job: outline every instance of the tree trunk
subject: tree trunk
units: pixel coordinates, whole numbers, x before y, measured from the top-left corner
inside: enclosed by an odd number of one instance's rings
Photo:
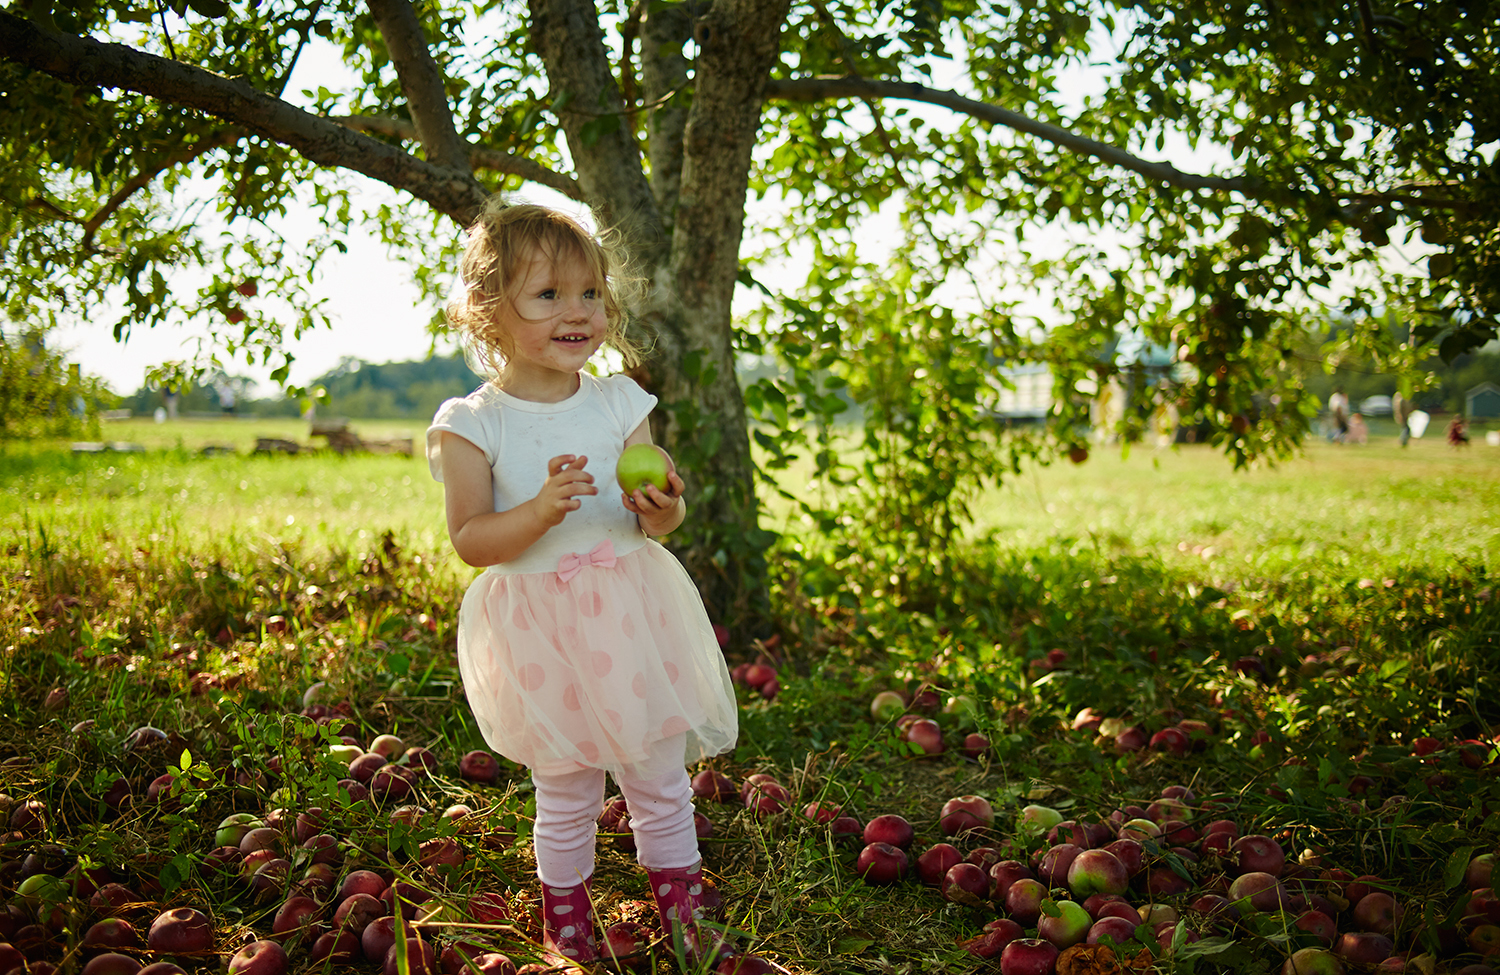
[[[712,611],[722,621],[749,635],[759,635],[769,621],[764,551],[770,536],[760,531],[744,403],[735,373],[731,304],[737,280],[748,180],[769,70],[778,55],[780,29],[787,12],[788,0],[717,0],[693,27],[699,48],[692,101],[683,137],[683,162],[672,220],[670,257],[655,279],[663,341],[653,366],[668,417],[665,439],[674,456],[687,458],[695,513],[679,549]]]
[[[760,532],[744,406],[734,369],[730,307],[738,274],[744,203],[766,79],[775,57],[788,2],[717,2],[693,25],[665,11],[647,23],[643,74],[650,104],[686,80],[686,67],[670,41],[690,26],[699,45],[692,104],[684,124],[669,104],[650,109],[653,184],[647,182],[638,147],[610,66],[592,0],[531,0],[533,38],[547,70],[553,98],[568,93],[560,116],[584,194],[622,234],[654,284],[644,316],[655,332],[655,349],[637,378],[662,401],[655,429],[687,482],[690,517],[670,541],[697,582],[712,617],[747,636],[762,631],[769,613],[764,553],[768,536]]]

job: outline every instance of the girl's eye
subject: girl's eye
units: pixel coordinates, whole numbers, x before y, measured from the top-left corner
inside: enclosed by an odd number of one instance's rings
[[[587,300],[594,300],[598,297],[597,292],[595,289],[590,288],[585,290],[583,297]]]
[[[555,289],[548,288],[539,293],[539,297],[545,299],[552,299],[556,297],[556,293]]]

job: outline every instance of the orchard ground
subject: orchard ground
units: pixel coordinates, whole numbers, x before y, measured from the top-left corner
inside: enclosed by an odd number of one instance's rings
[[[1404,449],[1380,433],[1365,447],[1310,442],[1302,458],[1237,475],[1209,448],[1096,450],[1088,463],[1036,469],[985,494],[942,582],[952,604],[924,613],[884,589],[878,564],[834,557],[841,588],[805,585],[796,514],[773,504],[769,526],[790,533],[777,553],[777,638],[727,647],[732,663],[765,658],[779,676],[774,700],[744,688],[740,748],[710,764],[736,780],[770,773],[791,793],[790,811],[756,816],[739,803],[699,803],[713,826],[704,854],[742,944],[795,972],[975,971],[984,964],[961,946],[998,912],[947,901],[915,881],[869,886],[852,869],[858,850],[795,814],[813,799],[839,804],[863,820],[895,812],[917,826],[917,849],[939,842],[938,811],[948,797],[981,794],[999,810],[994,832],[959,846],[997,845],[1013,835],[1018,809],[1033,802],[1093,820],[1180,783],[1217,800],[1243,831],[1274,835],[1294,862],[1308,850],[1329,867],[1380,876],[1408,906],[1402,946],[1435,953],[1445,971],[1479,959],[1473,948],[1438,945],[1437,933],[1462,896],[1462,866],[1500,841],[1500,789],[1492,770],[1500,612],[1493,585],[1500,545],[1500,451],[1481,442],[1456,452],[1432,434]],[[457,759],[482,744],[463,702],[452,655],[455,605],[470,573],[446,549],[439,491],[420,457],[248,457],[254,436],[307,440],[299,422],[187,421],[159,426],[134,422],[107,426],[109,439],[145,443],[146,453],[72,454],[64,443],[0,449],[3,689],[0,699],[0,792],[48,807],[46,830],[10,838],[0,876],[9,899],[24,855],[49,840],[135,881],[156,877],[155,903],[209,907],[224,954],[269,928],[276,906],[206,868],[215,825],[232,812],[322,806],[349,845],[344,866],[378,862],[435,890],[453,932],[526,958],[526,921],[478,927],[462,908],[476,892],[531,892],[525,776],[505,763],[495,786],[463,780]],[[434,815],[392,824],[388,810],[345,800],[301,699],[319,681],[327,702],[346,702],[361,741],[389,732],[438,756],[416,796]],[[1264,916],[1205,936],[1206,949],[1159,954],[1162,969],[1267,971],[1305,943]],[[927,686],[973,701],[937,717],[949,749],[925,758],[868,708],[876,691]],[[1185,719],[1210,726],[1201,751],[1116,751],[1114,740],[1070,726],[1084,707],[1152,733]],[[648,892],[628,853],[605,841],[596,888],[606,920],[635,919]],[[417,863],[420,844],[454,838],[467,855],[438,882]],[[146,799],[146,783],[176,768],[176,805]],[[365,437],[421,436],[420,424],[355,423]],[[127,736],[143,724],[168,731],[167,745],[133,750]],[[47,944],[72,965],[79,932],[65,926]],[[958,754],[964,733],[985,733],[991,746],[977,761]],[[476,810],[476,827],[438,818],[435,812],[462,801]],[[116,810],[103,796],[123,777],[134,801]],[[206,443],[234,443],[238,455],[201,456]],[[1452,742],[1484,741],[1477,764]],[[1417,757],[1413,742],[1430,736],[1444,747]],[[293,969],[310,967],[303,949],[291,949]]]

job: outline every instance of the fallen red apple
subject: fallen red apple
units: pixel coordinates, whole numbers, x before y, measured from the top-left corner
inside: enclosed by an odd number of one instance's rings
[[[1062,887],[1067,885],[1069,871],[1073,863],[1083,850],[1071,843],[1062,843],[1053,846],[1044,851],[1034,867],[1038,878],[1053,887]]]
[[[333,917],[335,929],[352,931],[356,933],[362,932],[369,923],[386,913],[385,905],[377,896],[364,892],[358,892],[349,895],[340,901]]]
[[[1036,924],[1042,912],[1042,902],[1050,897],[1050,892],[1047,886],[1038,879],[1021,878],[1014,881],[1007,890],[1004,899],[1004,906],[1007,914],[1023,926],[1030,927]]]
[[[730,803],[736,800],[738,791],[733,779],[718,770],[706,769],[694,774],[690,783],[695,797],[719,803]]]
[[[952,836],[978,828],[992,826],[995,817],[991,803],[985,798],[975,795],[964,795],[947,800],[942,807],[939,816],[939,828],[945,836]]]
[[[193,954],[211,951],[214,946],[214,935],[211,922],[207,916],[193,908],[179,907],[161,913],[153,920],[148,931],[147,942],[152,951],[175,955]]]
[[[1332,945],[1338,933],[1336,924],[1332,917],[1320,910],[1309,910],[1303,912],[1296,917],[1293,923],[1295,928],[1321,940],[1326,945]]]
[[[368,784],[375,773],[386,766],[388,759],[383,755],[371,751],[362,754],[349,763],[348,769],[351,778],[363,784]]]
[[[962,853],[953,845],[946,843],[938,843],[923,851],[916,859],[916,868],[919,879],[926,885],[936,887],[941,885],[950,868],[964,861]]]
[[[498,761],[494,755],[484,749],[475,749],[466,753],[460,758],[458,768],[460,777],[467,781],[485,784],[494,784],[498,779],[500,770]]]
[[[1120,732],[1115,738],[1112,749],[1118,754],[1124,754],[1139,751],[1145,749],[1149,742],[1149,737],[1145,731],[1138,726],[1131,726]]]
[[[141,967],[140,962],[130,956],[119,953],[103,953],[92,958],[82,967],[80,975],[137,975]]]
[[[970,732],[965,736],[961,748],[962,753],[966,758],[977,760],[989,752],[991,743],[987,735],[979,732]]]
[[[377,918],[366,926],[361,935],[361,946],[364,957],[368,960],[378,960],[383,962],[396,940],[394,916],[387,915]]]
[[[1003,903],[1011,885],[1016,881],[1022,879],[1035,879],[1033,873],[1027,865],[1017,860],[1005,860],[994,864],[988,869],[991,880],[992,895],[995,900]]]
[[[119,918],[106,918],[90,926],[84,934],[80,943],[84,949],[140,949],[144,943],[139,932],[126,920]]]
[[[1144,847],[1139,840],[1128,838],[1114,840],[1101,848],[1114,855],[1125,867],[1128,875],[1134,877],[1144,870],[1145,855]]]
[[[272,934],[279,937],[294,937],[308,934],[311,925],[319,916],[321,912],[320,906],[311,897],[292,895],[279,908],[272,921]]]
[[[837,804],[820,800],[816,800],[803,807],[802,816],[819,825],[827,825],[842,815],[842,807]]]
[[[990,879],[986,872],[977,865],[966,862],[959,862],[948,869],[940,884],[941,895],[948,901],[972,906],[980,906],[990,895]]]
[[[1084,850],[1077,854],[1066,872],[1066,884],[1075,897],[1087,897],[1094,894],[1122,894],[1128,889],[1130,876],[1127,868],[1111,851],[1101,850]]]
[[[403,971],[408,975],[436,975],[438,970],[436,952],[432,945],[416,937],[409,937],[403,940],[394,941],[387,951],[383,963],[383,975],[402,975]]]
[[[864,827],[863,838],[867,844],[882,843],[888,844],[904,850],[910,847],[915,837],[915,830],[909,821],[897,814],[884,814],[871,819]]]
[[[1361,928],[1381,934],[1392,935],[1399,924],[1403,912],[1401,907],[1391,895],[1382,891],[1372,891],[1359,900],[1354,906],[1352,914],[1355,921]]]
[[[1279,844],[1270,837],[1258,834],[1253,834],[1240,837],[1229,847],[1232,859],[1242,873],[1258,872],[1278,876],[1282,873],[1285,863],[1285,854]]]
[[[1174,755],[1179,757],[1187,755],[1191,751],[1192,745],[1191,740],[1185,732],[1176,726],[1172,726],[1160,730],[1150,737],[1148,744],[1151,749],[1158,751],[1167,751]]]
[[[1389,937],[1374,932],[1347,932],[1340,935],[1332,951],[1345,962],[1370,965],[1377,964],[1392,954],[1395,946]]]
[[[1115,916],[1106,916],[1095,921],[1088,929],[1085,940],[1087,944],[1096,944],[1107,939],[1117,946],[1123,945],[1134,938],[1135,926],[1128,919]]]
[[[784,811],[791,800],[790,792],[777,781],[757,783],[745,798],[746,808],[760,815],[770,815]]]
[[[903,849],[885,842],[875,842],[867,845],[859,854],[856,861],[856,871],[867,883],[882,884],[894,883],[907,875],[908,859]]]
[[[927,756],[935,756],[943,753],[945,749],[941,727],[935,720],[928,718],[919,718],[906,726],[901,735],[902,739],[915,745]]]
[[[1039,939],[1017,939],[1006,944],[1000,955],[1000,967],[1001,975],[1051,975],[1060,950],[1050,941]]]
[[[328,960],[336,964],[353,964],[363,960],[363,953],[360,942],[359,932],[355,930],[335,930],[324,931],[317,937],[309,950],[309,960],[313,962]]]
[[[272,940],[258,940],[240,949],[229,961],[228,968],[229,975],[284,975],[288,967],[288,957],[284,947]]]
[[[960,946],[973,955],[982,959],[990,959],[999,956],[1007,944],[1024,937],[1024,929],[1017,923],[1007,918],[997,918],[986,923],[980,935],[963,942]]]
[[[1228,898],[1245,913],[1252,911],[1272,912],[1284,909],[1289,906],[1291,899],[1288,892],[1276,876],[1263,872],[1249,872],[1236,877],[1229,889]]]
[[[348,874],[340,886],[338,896],[341,901],[355,894],[363,893],[377,899],[389,886],[388,882],[379,874],[369,870],[357,869]]]

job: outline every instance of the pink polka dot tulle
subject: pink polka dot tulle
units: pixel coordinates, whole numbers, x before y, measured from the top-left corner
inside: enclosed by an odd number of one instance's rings
[[[732,749],[737,735],[737,714],[730,676],[697,592],[681,564],[657,542],[651,541],[617,559],[613,567],[587,566],[565,583],[554,573],[483,573],[469,587],[460,612],[459,663],[468,699],[486,742],[512,761],[546,772],[572,771],[582,766],[625,771],[647,777]]]

